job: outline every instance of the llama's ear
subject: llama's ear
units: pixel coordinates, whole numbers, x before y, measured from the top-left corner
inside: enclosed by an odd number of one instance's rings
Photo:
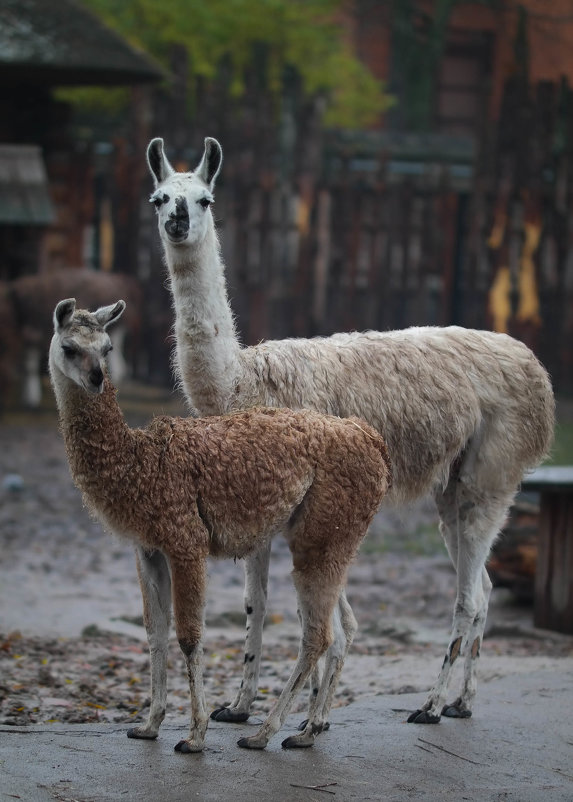
[[[120,318],[126,306],[125,301],[119,300],[114,304],[100,308],[94,312],[94,315],[99,324],[105,329]]]
[[[162,138],[154,138],[149,143],[147,151],[147,162],[154,179],[156,186],[175,172],[165,155],[164,148],[164,142]]]
[[[205,137],[205,149],[201,161],[195,171],[195,175],[201,179],[212,190],[214,186],[215,180],[220,170],[222,163],[222,149],[219,143],[216,139],[209,137]]]
[[[76,306],[76,301],[74,297],[60,301],[57,305],[55,309],[53,318],[55,331],[58,331],[67,326],[70,322],[73,316]]]

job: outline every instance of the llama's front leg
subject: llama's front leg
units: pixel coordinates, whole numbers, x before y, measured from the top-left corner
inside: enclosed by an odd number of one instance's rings
[[[189,735],[187,739],[183,739],[176,744],[175,751],[186,753],[202,752],[209,718],[206,706],[203,682],[203,649],[201,641],[193,643],[185,639],[180,639],[180,645],[185,657],[189,682],[191,709],[191,714]]]
[[[136,553],[138,573],[143,600],[144,621],[146,629],[150,654],[151,676],[151,704],[146,724],[128,729],[127,735],[131,738],[153,739],[157,737],[160,726],[165,716],[167,693],[167,655],[171,616],[171,580],[168,562],[163,554],[158,551],[147,552],[142,548],[137,548]]]
[[[246,616],[246,629],[245,652],[243,667],[243,676],[238,693],[230,706],[217,708],[210,714],[213,720],[228,722],[243,722],[248,719],[251,707],[257,693],[261,658],[263,629],[266,610],[269,564],[271,547],[270,542],[257,553],[245,558],[245,588],[244,601]]]
[[[186,662],[189,684],[191,711],[189,736],[177,743],[174,750],[185,753],[202,752],[209,718],[206,706],[203,682],[203,659],[202,636],[206,581],[206,557],[198,557],[192,562],[171,562],[173,585],[173,599],[177,637]]]

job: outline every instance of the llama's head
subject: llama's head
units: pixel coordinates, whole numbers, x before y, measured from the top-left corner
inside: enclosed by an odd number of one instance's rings
[[[56,368],[70,380],[85,389],[89,394],[95,395],[103,392],[103,386],[106,356],[113,347],[106,330],[109,325],[119,319],[125,308],[125,303],[122,299],[111,305],[99,308],[94,313],[84,310],[76,309],[76,302],[74,298],[59,301],[54,312],[54,333],[50,348],[50,369],[53,374]]]
[[[216,140],[207,136],[203,156],[197,168],[191,172],[176,172],[165,155],[163,138],[155,138],[150,142],[147,152],[147,161],[155,183],[155,190],[150,197],[150,202],[156,206],[160,235],[165,245],[193,247],[201,243],[212,220],[210,206],[214,201],[213,192],[215,181],[222,163],[222,148]]]

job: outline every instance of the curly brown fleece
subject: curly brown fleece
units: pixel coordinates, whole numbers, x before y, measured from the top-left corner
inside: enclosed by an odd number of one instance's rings
[[[390,482],[389,462],[383,438],[370,426],[356,419],[341,419],[309,411],[296,412],[284,409],[253,409],[228,416],[200,419],[156,417],[146,429],[130,429],[124,420],[111,383],[106,379],[102,395],[91,398],[77,385],[70,385],[60,419],[72,475],[89,508],[114,532],[129,537],[149,549],[161,549],[171,560],[183,563],[204,559],[207,554],[219,557],[242,557],[261,547],[273,534],[285,527],[296,571],[328,572],[330,580],[343,585],[347,569]],[[202,598],[205,589],[201,584],[195,589]]]

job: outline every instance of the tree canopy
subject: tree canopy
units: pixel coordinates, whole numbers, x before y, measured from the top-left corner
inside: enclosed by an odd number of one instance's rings
[[[240,97],[244,90],[246,70],[253,67],[258,54],[264,51],[264,68],[261,75],[266,90],[279,98],[285,70],[294,68],[300,77],[304,92],[309,96],[320,94],[326,98],[325,123],[334,126],[358,128],[373,122],[392,102],[384,87],[353,54],[341,22],[344,0],[207,0],[121,0],[81,0],[84,5],[134,45],[146,51],[168,68],[173,45],[183,46],[187,52],[192,75],[213,80],[224,58],[231,65],[229,91],[232,97]]]

